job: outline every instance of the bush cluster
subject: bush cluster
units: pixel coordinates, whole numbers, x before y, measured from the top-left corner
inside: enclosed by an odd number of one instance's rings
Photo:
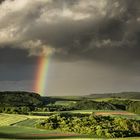
[[[24,106],[22,107],[0,107],[0,113],[14,114],[28,114],[31,110],[31,108]]]
[[[120,117],[116,118],[111,117],[107,116],[94,116],[94,114],[89,115],[85,115],[77,114],[78,115],[72,114],[66,114],[62,113],[64,114],[59,114],[50,116],[50,117],[45,120],[38,122],[36,126],[38,128],[48,129],[51,130],[55,129],[59,129],[63,131],[69,132],[73,132],[83,134],[95,135],[101,137],[106,137],[111,138],[122,137],[139,136],[140,132],[140,121],[133,120],[121,118]]]

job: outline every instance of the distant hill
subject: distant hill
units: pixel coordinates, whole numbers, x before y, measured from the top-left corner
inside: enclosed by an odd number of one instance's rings
[[[91,94],[87,96],[90,98],[121,98],[134,99],[140,99],[140,92],[123,92],[119,93],[111,93],[97,94]]]
[[[79,110],[83,109],[81,110],[87,110],[91,109],[96,110],[116,110],[117,109],[116,106],[113,105],[113,104],[105,102],[98,102],[90,100],[83,100],[78,102],[73,106],[77,109]]]
[[[42,100],[41,96],[35,93],[25,92],[14,92],[7,91],[3,92],[0,92],[0,106],[8,106],[12,107],[13,106],[37,106],[42,104],[43,103]]]
[[[42,97],[39,95],[35,93],[27,92],[15,91],[17,92],[8,91],[4,91],[6,92],[0,92],[0,106],[8,106],[12,107],[16,106],[37,106],[44,105],[50,103],[55,103],[57,101],[82,101],[83,99],[98,98],[119,98],[136,99],[140,99],[140,92],[130,92],[112,93],[97,94],[93,94],[86,96],[82,97],[84,96],[73,97],[67,98],[69,97]]]

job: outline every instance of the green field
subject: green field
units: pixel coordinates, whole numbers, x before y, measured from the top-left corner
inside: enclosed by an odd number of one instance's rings
[[[55,134],[56,136],[60,135],[61,137],[62,133],[63,132],[52,130],[54,131],[48,130],[46,130],[33,128],[21,126],[4,126],[6,127],[2,126],[4,127],[0,127],[0,138],[9,138],[22,139],[20,138],[24,139],[22,138],[26,139],[41,138],[41,139],[44,138],[55,138]]]
[[[80,100],[84,97],[80,96],[48,96],[53,99],[66,100]]]
[[[16,123],[19,122],[29,119],[25,116],[17,115],[0,114],[0,126],[8,126]]]
[[[0,126],[8,126],[13,125],[20,122],[30,119],[44,119],[47,117],[41,116],[35,116],[25,115],[11,114],[6,114],[0,113]]]
[[[75,101],[56,101],[54,105],[57,105],[68,106],[72,104],[75,104],[77,102]]]
[[[50,138],[50,139],[55,138],[60,135],[60,138],[62,138],[61,134],[62,135],[66,135],[65,134],[57,130],[49,130],[39,129],[35,128],[36,121],[43,118],[41,117],[43,116],[32,116],[20,115],[4,114],[0,114],[0,120],[3,120],[1,121],[0,122],[1,123],[0,130],[0,138],[7,138],[14,139],[12,138],[19,139],[29,139],[40,138],[38,139],[47,138],[47,139]],[[66,136],[62,136],[64,137]]]
[[[25,127],[5,126],[7,127],[0,127],[0,138],[1,140],[6,139],[8,140],[13,139],[53,139],[51,140],[56,139],[54,140],[58,139],[67,140],[71,139],[74,140],[79,140],[77,139],[82,140],[82,139],[87,140],[131,140],[135,139],[140,140],[140,138],[137,137],[133,138],[117,138],[113,139],[99,138],[93,138],[90,136],[79,135],[75,136],[74,135],[73,133],[68,133],[66,134],[59,131],[54,131],[38,129]]]
[[[35,125],[39,119],[28,119],[20,122],[18,122],[12,126],[24,127],[28,127],[33,128],[35,127]]]
[[[49,131],[48,131],[41,129],[32,128],[28,127],[16,126],[2,126],[4,127],[0,127],[0,133],[15,134],[28,134],[26,133],[31,134],[47,134],[51,132]]]
[[[59,111],[49,112],[34,112],[32,113],[38,116],[38,117],[42,115],[44,116],[48,116],[54,114],[64,113],[68,113],[79,114],[77,113],[86,114],[90,114],[94,112],[94,113],[98,115],[98,113],[100,114],[104,113],[108,113],[106,114],[114,117],[122,117],[132,119],[140,120],[140,115],[132,113],[126,112],[127,111],[112,110],[74,110],[72,111],[61,111],[57,112]],[[117,114],[114,114],[115,113]]]
[[[107,101],[115,99],[122,100],[122,101],[126,100],[130,100],[125,98],[98,98],[94,99],[90,98],[92,100],[101,102],[102,101]],[[131,100],[132,101],[140,101],[140,99],[131,99]]]

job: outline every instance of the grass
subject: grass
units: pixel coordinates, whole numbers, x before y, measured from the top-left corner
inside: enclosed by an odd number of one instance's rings
[[[100,102],[103,101],[107,102],[108,101],[113,99],[115,98],[100,98],[92,99],[91,97],[92,100]],[[118,97],[117,99],[119,99]]]
[[[114,112],[120,112],[120,110],[74,110],[70,111],[61,111],[47,112],[32,112],[38,114],[38,115],[41,114],[47,115],[51,114],[64,113],[78,113],[87,114],[91,114],[92,112],[96,113],[97,112],[111,112],[109,113]],[[122,111],[121,109],[121,112],[125,112],[127,111]]]
[[[23,115],[30,119],[45,119],[49,116],[44,116],[36,115]]]
[[[4,127],[0,127],[0,133],[11,134],[47,134],[51,132],[52,133],[53,132],[54,133],[58,132],[56,131],[46,130],[34,128],[19,126],[2,126]]]
[[[30,119],[44,119],[48,116],[37,116],[25,115],[11,114],[6,114],[0,113],[0,126],[8,126],[13,125],[20,122]]]
[[[9,140],[14,139],[44,139],[61,140],[70,140],[68,139],[75,140],[79,140],[77,139],[82,140],[132,140],[137,139],[135,140],[140,140],[140,138],[136,137],[130,138],[117,138],[113,139],[97,138],[93,138],[93,136],[81,135],[75,135],[75,137],[73,133],[63,133],[57,130],[56,132],[56,130],[50,131],[52,130],[47,130],[32,128],[12,126],[6,126],[4,127],[0,127],[0,137],[2,140],[5,139]]]
[[[14,126],[23,127],[27,127],[34,128],[36,124],[39,119],[28,119],[23,121],[22,121],[15,124]]]
[[[113,117],[118,117],[130,119],[136,120],[140,120],[140,115],[110,115]]]
[[[53,104],[56,105],[69,106],[69,105],[77,103],[74,101],[57,101]]]
[[[0,126],[8,126],[16,123],[19,122],[26,120],[27,120],[27,117],[18,115],[8,114],[0,114]]]
[[[140,99],[133,99],[121,98],[95,98],[97,99],[92,98],[94,99],[90,98],[92,100],[100,102],[103,101],[107,102],[107,101],[115,99],[122,101],[121,100],[123,101],[124,100],[139,101],[140,101]]]
[[[50,98],[54,98],[62,100],[81,100],[82,98],[82,96],[49,96]]]
[[[73,133],[64,133],[58,130],[48,130],[33,128],[21,126],[2,126],[4,127],[0,127],[0,138],[18,139],[47,139],[45,138],[49,139],[53,139],[66,138],[72,138],[76,137],[74,138],[81,136]]]

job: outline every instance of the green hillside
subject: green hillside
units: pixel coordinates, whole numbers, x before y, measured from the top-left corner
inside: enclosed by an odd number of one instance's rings
[[[97,94],[91,94],[87,97],[94,98],[113,98],[111,97],[116,98],[121,98],[134,99],[140,99],[140,92],[122,92],[120,93],[111,93]]]
[[[81,109],[88,110],[86,109],[90,110],[88,109],[99,110],[116,110],[117,109],[113,104],[105,102],[99,102],[88,100],[82,100],[84,101],[80,101],[75,104],[75,108],[77,109]]]
[[[35,93],[23,92],[11,92],[8,91],[4,92],[0,92],[0,104],[1,108],[3,106],[8,106],[12,107],[17,106],[15,107],[20,106],[37,106],[42,104],[43,103],[42,100],[41,96]]]

